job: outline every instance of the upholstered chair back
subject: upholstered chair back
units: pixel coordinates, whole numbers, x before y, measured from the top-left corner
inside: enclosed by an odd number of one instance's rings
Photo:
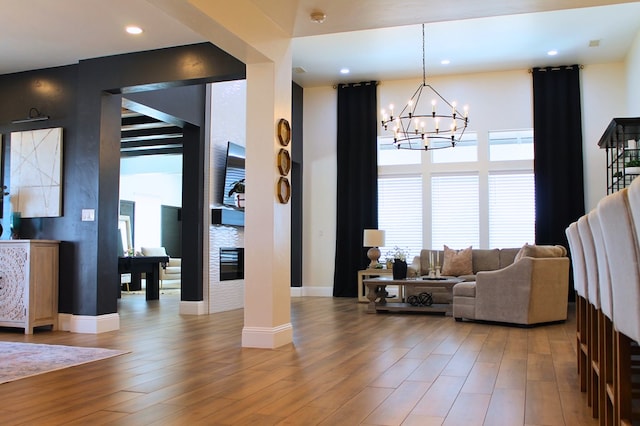
[[[613,322],[616,329],[635,341],[640,341],[640,271],[638,265],[639,254],[635,231],[631,216],[628,199],[628,187],[603,198],[598,205],[605,246],[607,251],[611,278],[614,314]]]
[[[568,240],[570,251],[572,264],[574,287],[578,295],[588,300],[587,295],[586,269],[583,249],[578,230],[578,226],[576,222],[572,222],[565,231]]]
[[[593,235],[590,222],[594,220],[592,215],[588,214],[583,216],[578,220],[577,224],[584,255],[586,279],[588,300],[596,309],[600,309],[599,280],[597,258]]]
[[[628,195],[629,203],[632,219],[633,219],[636,236],[636,240],[640,242],[640,177],[636,177],[632,182],[628,190]]]
[[[590,218],[589,222],[593,237],[596,253],[598,273],[599,293],[600,307],[604,315],[613,321],[613,305],[611,289],[611,281],[608,258],[603,236],[600,213],[597,208],[589,212]]]

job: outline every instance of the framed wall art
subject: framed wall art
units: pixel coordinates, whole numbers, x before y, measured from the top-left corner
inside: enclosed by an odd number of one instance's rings
[[[21,213],[21,218],[50,217],[57,217],[62,215],[62,149],[63,145],[62,128],[49,128],[11,133],[10,166],[10,187],[12,210]]]

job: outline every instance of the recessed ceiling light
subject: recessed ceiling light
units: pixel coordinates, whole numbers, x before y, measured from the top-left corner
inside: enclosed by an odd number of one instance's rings
[[[127,26],[126,28],[126,32],[134,35],[141,34],[143,31],[140,27],[136,26]]]
[[[316,10],[317,11],[313,11],[310,15],[310,20],[315,23],[319,23],[320,24],[324,22],[326,18],[326,14],[322,11]]]
[[[550,56],[554,56],[558,54],[558,51],[556,50],[551,50],[546,53]]]
[[[340,71],[341,74],[349,74],[350,70],[347,68],[342,68]]]
[[[450,60],[448,59],[443,59],[442,61],[441,59],[441,64],[443,65],[447,65],[450,64]]]

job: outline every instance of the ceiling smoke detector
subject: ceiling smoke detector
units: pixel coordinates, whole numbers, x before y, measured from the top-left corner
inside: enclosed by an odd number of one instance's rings
[[[317,23],[322,23],[324,22],[326,18],[326,14],[320,11],[315,11],[310,14],[310,18],[312,22]]]

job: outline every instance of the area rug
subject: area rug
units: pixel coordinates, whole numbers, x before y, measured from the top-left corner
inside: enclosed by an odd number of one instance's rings
[[[125,351],[97,348],[56,345],[9,342],[0,342],[0,384],[32,376],[91,362],[128,353]]]

